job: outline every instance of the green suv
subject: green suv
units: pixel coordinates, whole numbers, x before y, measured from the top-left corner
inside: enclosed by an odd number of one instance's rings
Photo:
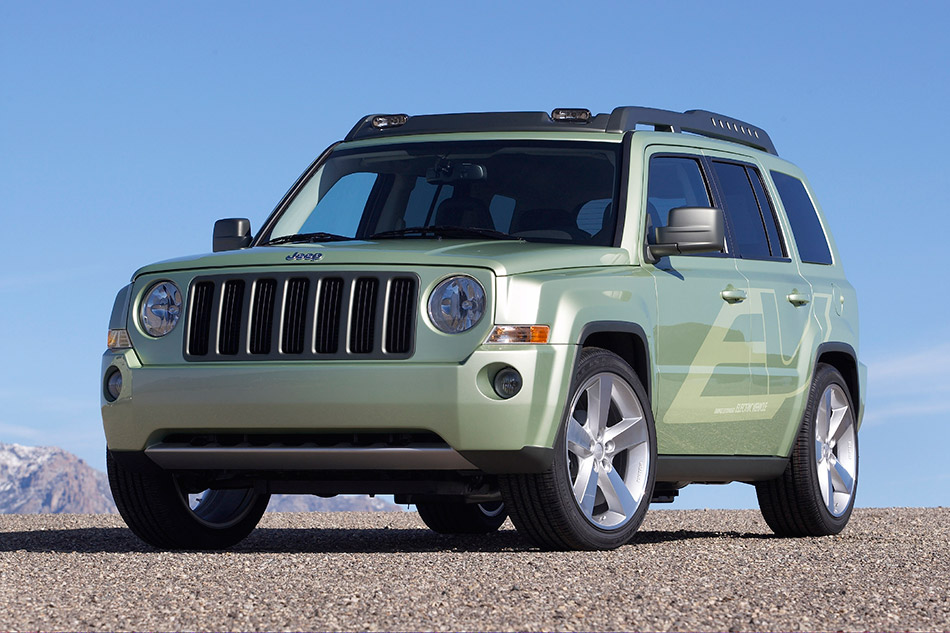
[[[853,508],[858,470],[858,441],[867,371],[858,360],[858,305],[821,212],[801,171],[780,158],[764,130],[717,113],[622,107],[603,115],[576,108],[542,112],[367,116],[304,171],[254,236],[246,219],[223,219],[214,224],[213,252],[142,267],[116,297],[102,369],[102,407],[110,482],[120,513],[138,537],[161,548],[219,548],[236,544],[256,526],[272,494],[394,494],[396,502],[415,504],[427,526],[441,533],[486,533],[497,529],[507,517],[536,545],[550,549],[609,549],[629,542],[651,502],[671,502],[688,483],[753,483],[766,522],[779,535],[829,535],[844,529]]]

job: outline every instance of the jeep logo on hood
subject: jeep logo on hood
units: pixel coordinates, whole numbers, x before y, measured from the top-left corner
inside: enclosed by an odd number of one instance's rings
[[[299,252],[295,252],[291,255],[288,255],[285,259],[288,261],[308,261],[313,262],[321,260],[323,257],[323,253],[318,252],[304,253]]]

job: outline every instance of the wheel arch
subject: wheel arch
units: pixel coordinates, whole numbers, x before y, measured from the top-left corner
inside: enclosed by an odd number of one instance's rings
[[[640,379],[649,397],[652,402],[652,390],[651,367],[646,332],[639,324],[620,321],[598,321],[586,324],[582,329],[577,343],[581,347],[596,347],[608,350],[620,356],[634,371]]]
[[[858,364],[856,352],[852,346],[846,343],[838,342],[827,342],[820,345],[817,350],[813,374],[819,363],[824,363],[832,366],[840,372],[845,381],[854,406],[858,409],[856,419],[860,419],[861,396]]]

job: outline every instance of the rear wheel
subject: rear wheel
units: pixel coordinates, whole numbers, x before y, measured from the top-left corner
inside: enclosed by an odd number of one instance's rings
[[[756,483],[756,491],[761,511],[768,525],[778,536],[820,536],[837,534],[846,526],[853,508],[858,478],[858,447],[855,411],[847,385],[840,373],[831,365],[819,364],[815,372],[802,422],[788,466],[782,476],[772,481]]]
[[[603,349],[587,348],[581,352],[573,380],[566,414],[555,442],[555,459],[546,473],[502,476],[499,482],[513,522],[519,531],[543,548],[595,550],[616,548],[628,542],[642,522],[650,502],[654,485],[656,457],[656,437],[654,423],[646,392],[635,373],[621,358]]]
[[[463,500],[454,500],[443,502],[424,502],[416,504],[418,512],[424,523],[433,531],[444,534],[482,534],[496,531],[504,522],[508,516],[504,503],[500,501],[485,503],[467,503]]]
[[[234,545],[244,539],[257,525],[267,506],[269,495],[256,492],[252,489],[206,490],[195,494],[185,487],[182,480],[173,474],[157,470],[149,472],[132,471],[120,465],[109,451],[107,458],[109,481],[118,510],[130,529],[146,543],[162,549],[223,549]]]

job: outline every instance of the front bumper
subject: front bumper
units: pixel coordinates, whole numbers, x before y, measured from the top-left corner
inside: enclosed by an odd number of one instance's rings
[[[244,468],[343,469],[465,469],[467,465],[491,473],[540,471],[546,468],[565,404],[576,349],[574,345],[491,346],[482,346],[461,363],[414,363],[409,361],[192,363],[143,367],[132,349],[105,353],[102,361],[102,379],[115,368],[122,373],[123,385],[118,399],[111,403],[102,396],[102,415],[109,450],[120,452],[143,452],[164,468]],[[434,432],[449,445],[443,449],[362,449],[357,452],[270,448],[241,451],[237,448],[197,449],[166,443],[168,436],[185,433],[269,434],[375,432]],[[506,365],[516,368],[525,380],[523,389],[506,401],[495,394],[490,383],[495,373]]]

